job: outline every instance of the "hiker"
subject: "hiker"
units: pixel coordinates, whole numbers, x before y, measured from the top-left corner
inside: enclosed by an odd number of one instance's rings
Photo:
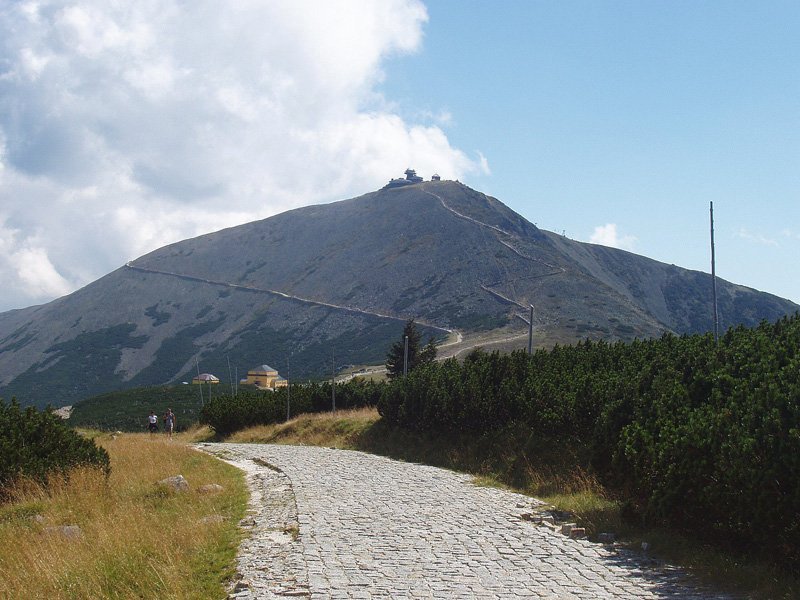
[[[164,415],[165,431],[171,439],[174,430],[176,418],[170,407]]]
[[[152,435],[158,432],[158,418],[156,414],[151,409],[148,419],[148,429],[152,438]]]

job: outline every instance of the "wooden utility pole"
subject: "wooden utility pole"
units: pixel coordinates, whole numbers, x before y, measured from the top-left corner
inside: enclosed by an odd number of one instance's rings
[[[234,387],[234,383],[231,368],[229,357],[230,356],[226,354],[226,358],[228,367],[231,392],[231,396],[235,396]]]
[[[532,354],[532,344],[533,322],[533,312],[534,308],[532,304],[530,306],[529,324],[528,347],[528,355]]]
[[[204,406],[204,401],[202,387],[202,382],[200,379],[199,363],[197,357],[195,357],[196,365],[197,377],[199,385],[200,392],[201,406]]]
[[[290,382],[289,361],[289,357],[287,356],[287,401],[286,407],[287,411],[286,421],[288,422],[290,418]]]
[[[713,202],[710,202],[710,229],[711,251],[711,264],[712,286],[713,310],[714,336],[715,342],[719,340],[719,327],[718,318],[717,295],[716,285],[715,264],[715,255],[714,232]]]

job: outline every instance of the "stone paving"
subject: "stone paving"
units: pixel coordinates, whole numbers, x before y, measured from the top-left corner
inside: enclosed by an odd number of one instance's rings
[[[315,447],[244,444],[200,444],[201,448],[245,469],[252,492],[250,513],[243,523],[251,532],[239,550],[238,567],[241,577],[230,598],[282,598],[293,596],[321,599],[396,598],[654,598],[720,599],[729,597],[696,587],[680,570],[665,567],[638,553],[581,539],[571,539],[550,528],[520,518],[538,502],[532,498],[502,490],[473,485],[471,476],[427,466],[402,462],[358,452]]]

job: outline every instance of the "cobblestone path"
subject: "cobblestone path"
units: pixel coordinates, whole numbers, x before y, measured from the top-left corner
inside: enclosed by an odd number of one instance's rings
[[[238,568],[242,578],[230,598],[284,598],[290,596],[318,598],[637,598],[727,598],[692,586],[681,571],[660,566],[637,553],[567,537],[547,527],[520,518],[538,502],[516,493],[473,485],[471,476],[357,452],[311,447],[244,444],[200,444],[201,448],[245,469],[252,492],[250,516],[243,522],[252,535],[239,547]]]

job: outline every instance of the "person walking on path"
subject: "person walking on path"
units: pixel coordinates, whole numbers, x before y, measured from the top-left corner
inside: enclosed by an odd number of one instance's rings
[[[174,414],[170,408],[168,408],[164,416],[165,430],[171,440],[174,429],[176,420],[176,419]]]
[[[158,418],[156,414],[151,409],[148,419],[148,430],[152,436],[158,432]]]

